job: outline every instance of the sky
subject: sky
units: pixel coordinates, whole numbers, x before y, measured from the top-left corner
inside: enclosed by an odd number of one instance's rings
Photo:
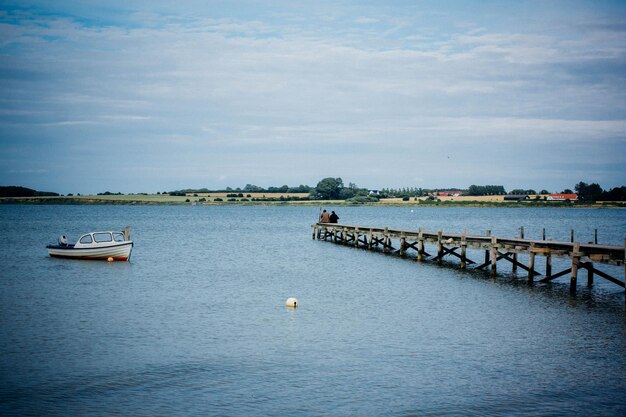
[[[498,0],[271,1],[67,0],[62,1],[0,0],[0,185],[19,185],[43,191],[89,194],[101,192],[152,193],[190,188],[315,185],[325,177],[339,178],[363,188],[466,188],[472,185],[503,185],[508,191],[517,188],[559,192],[582,181],[599,184],[605,190],[626,184],[626,1]]]

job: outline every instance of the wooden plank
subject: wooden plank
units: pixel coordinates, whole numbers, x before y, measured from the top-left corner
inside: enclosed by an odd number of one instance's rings
[[[465,237],[462,238],[461,247],[461,257],[460,255],[461,261],[461,269],[466,269],[468,259],[467,258],[466,252],[467,246],[465,239]]]
[[[484,255],[485,262],[485,266],[489,264],[490,262],[490,241],[489,244],[484,244],[485,250],[486,248]],[[490,237],[491,233],[491,231],[492,230],[488,229],[486,231],[486,236],[489,237]]]
[[[442,247],[443,255],[443,256],[448,255],[452,255],[462,260],[463,262],[463,255],[460,255],[456,253],[457,247],[449,248],[448,248],[444,246]],[[465,260],[466,262],[471,264],[475,264],[475,262],[467,258]],[[461,250],[463,250],[463,247],[461,247]]]
[[[514,265],[518,266],[526,271],[530,272],[530,269],[518,261],[517,261],[515,257],[511,257],[509,252],[505,253],[498,252],[499,255],[497,260],[504,259],[508,261]],[[533,271],[534,274],[538,274],[539,275],[540,274],[535,271]]]
[[[497,256],[498,252],[497,249],[497,239],[496,237],[492,237],[491,254],[491,269],[490,273],[492,277],[496,277],[495,276],[497,272],[497,260],[498,260]]]
[[[604,278],[613,283],[624,288],[626,288],[626,284],[607,274],[602,271],[598,270],[594,268],[592,263],[581,263],[579,266],[588,270],[592,270],[592,272],[601,277]]]
[[[576,292],[578,267],[580,263],[580,243],[575,243],[573,252],[572,257],[572,264],[570,278],[570,294],[575,294]],[[573,229],[572,231],[572,240],[573,238]]]
[[[424,241],[423,232],[421,228],[419,229],[418,238],[418,251],[417,260],[418,262],[422,262],[424,258]]]
[[[540,282],[545,283],[565,275],[569,273],[571,273],[572,268],[569,268],[565,270],[558,273],[554,275],[548,276],[539,281]]]
[[[534,270],[535,257],[535,253],[531,252],[529,256],[528,276],[528,282],[532,284],[534,280],[534,276],[536,273]]]
[[[443,249],[442,236],[443,232],[439,230],[438,234],[437,245],[437,263],[441,264],[442,263],[443,253],[444,255]]]

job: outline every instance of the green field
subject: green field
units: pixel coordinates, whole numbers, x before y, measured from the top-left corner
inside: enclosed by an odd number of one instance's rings
[[[226,193],[196,194],[191,194],[184,196],[171,196],[167,194],[159,194],[97,195],[63,196],[13,197],[6,197],[0,198],[0,204],[43,204],[66,205],[269,205],[330,206],[343,206],[362,205],[358,203],[353,203],[343,200],[296,200],[308,194],[278,194],[260,193],[244,194],[244,197],[227,197]],[[401,199],[383,199],[379,202],[367,203],[363,205],[377,206],[390,206],[459,207],[589,207],[599,208],[606,207],[613,207],[626,208],[626,202],[601,202],[590,204],[527,200],[519,202],[499,201],[477,197],[473,199],[468,197],[467,199],[450,199],[441,201],[417,200],[411,198],[408,202]]]
[[[0,204],[92,204],[157,205],[187,205],[192,204],[203,205],[232,204],[277,204],[318,205],[326,202],[317,200],[313,201],[301,201],[287,200],[291,198],[300,198],[308,196],[308,194],[278,194],[260,193],[244,194],[244,197],[228,197],[226,193],[192,194],[184,196],[171,196],[167,194],[156,194],[98,195],[60,196],[16,197],[10,197],[0,198]],[[263,199],[263,201],[251,201],[254,199]]]

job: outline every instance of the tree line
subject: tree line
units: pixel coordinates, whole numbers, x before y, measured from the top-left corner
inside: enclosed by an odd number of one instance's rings
[[[165,192],[163,194],[182,196],[189,194],[208,193],[234,193],[238,195],[243,193],[292,194],[297,193],[310,195],[306,199],[321,200],[344,200],[357,203],[375,202],[382,198],[401,198],[422,197],[452,190],[459,191],[464,195],[477,196],[504,195],[508,194],[529,195],[546,195],[551,193],[544,189],[538,193],[532,189],[514,189],[509,192],[501,185],[472,185],[467,189],[458,188],[436,189],[429,189],[413,187],[396,188],[384,188],[376,191],[361,187],[351,182],[346,186],[341,178],[328,177],[319,181],[315,187],[304,185],[294,187],[284,186],[263,188],[252,184],[247,184],[242,188],[235,188],[227,187],[222,190],[210,190],[206,188],[196,189],[187,189]],[[579,201],[587,203],[599,201],[615,201],[622,202],[626,201],[626,186],[616,187],[606,191],[597,183],[588,184],[580,180],[575,186],[574,191],[565,188],[560,194],[577,194]],[[24,197],[59,196],[59,193],[41,191],[19,186],[0,186],[0,197]],[[122,193],[112,193],[108,191],[97,195],[122,195]],[[275,198],[268,195],[268,199]]]
[[[487,196],[512,194],[525,195],[549,195],[549,191],[543,189],[538,193],[532,189],[513,189],[508,193],[503,185],[472,185],[467,189],[454,188],[442,189],[426,189],[413,187],[397,189],[386,188],[374,193],[365,188],[361,188],[352,183],[345,187],[341,178],[328,177],[318,183],[311,195],[313,199],[344,200],[350,200],[358,202],[376,201],[380,198],[388,198],[392,197],[399,198],[421,197],[451,190],[461,191],[463,195],[476,196]],[[588,184],[581,181],[574,188],[580,202],[611,201],[626,201],[626,186],[616,187],[607,191],[603,190],[597,183]],[[569,189],[565,189],[558,194],[575,194]]]
[[[0,197],[29,197],[52,196],[59,196],[58,193],[42,191],[37,191],[33,189],[28,188],[19,186],[0,186]]]
[[[584,182],[579,182],[575,187],[576,194],[578,194],[578,199],[584,202],[607,201],[626,201],[626,186],[616,187],[608,191],[603,190],[597,183],[588,184]]]
[[[238,187],[236,188],[226,187],[223,189],[209,189],[205,188],[195,189],[186,189],[162,192],[163,194],[167,194],[175,196],[183,196],[188,194],[211,193],[270,193],[268,194],[277,193],[311,193],[314,188],[307,185],[300,185],[296,187],[289,187],[287,184],[279,187],[271,186],[266,188],[247,183],[246,186],[242,188]]]

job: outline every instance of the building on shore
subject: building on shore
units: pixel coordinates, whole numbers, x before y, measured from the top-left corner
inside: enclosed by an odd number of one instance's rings
[[[578,199],[578,195],[576,194],[549,194],[546,199],[546,200],[553,201],[577,201]]]
[[[504,201],[521,201],[528,200],[530,199],[529,195],[525,194],[511,194],[509,195],[505,195],[504,197]]]

